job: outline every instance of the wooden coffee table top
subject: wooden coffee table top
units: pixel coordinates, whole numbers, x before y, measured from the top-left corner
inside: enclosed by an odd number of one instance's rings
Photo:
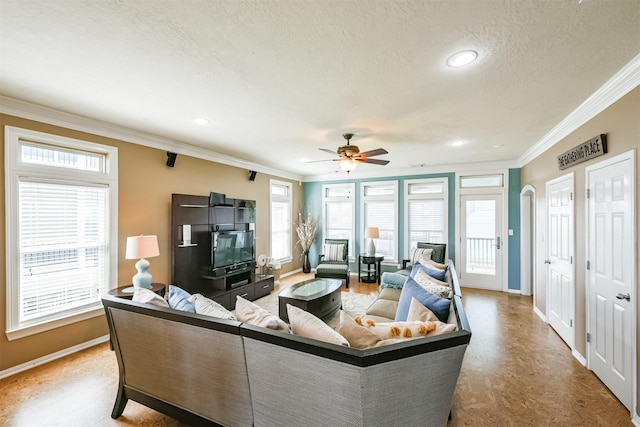
[[[289,286],[279,293],[279,297],[292,299],[305,300],[313,300],[325,296],[334,292],[342,286],[342,280],[338,279],[322,278],[315,278]]]

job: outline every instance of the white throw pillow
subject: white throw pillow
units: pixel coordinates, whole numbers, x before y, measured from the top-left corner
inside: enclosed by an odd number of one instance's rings
[[[189,299],[190,302],[194,302],[195,304],[196,313],[229,320],[236,320],[236,317],[228,310],[218,303],[210,299],[205,297],[200,294],[193,294]]]
[[[142,288],[136,288],[132,300],[138,302],[145,303],[161,307],[169,308],[170,307],[167,301],[162,297],[154,292],[150,289]]]
[[[324,244],[324,261],[331,262],[339,262],[344,261],[344,244]]]
[[[427,273],[420,269],[417,269],[416,273],[413,278],[416,282],[426,290],[434,294],[443,298],[451,299],[453,295],[451,288],[447,284],[429,276]]]
[[[311,314],[297,307],[287,304],[287,311],[292,333],[308,338],[343,346],[350,346],[348,341],[341,335],[326,324],[322,320]]]
[[[424,259],[425,260],[430,260],[432,255],[433,249],[423,248],[413,248],[411,249],[410,258],[410,264],[408,265],[413,265],[417,262],[419,262]]]
[[[238,321],[261,327],[289,332],[290,332],[289,326],[277,316],[252,302],[245,299],[240,296],[237,296],[235,314]]]

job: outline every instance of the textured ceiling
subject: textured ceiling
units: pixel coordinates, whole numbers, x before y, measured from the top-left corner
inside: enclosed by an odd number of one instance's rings
[[[362,165],[353,174],[422,166],[421,173],[436,165],[516,160],[640,52],[640,1],[551,0],[423,1],[144,1],[0,0],[0,95],[138,130],[301,176],[330,174],[338,168],[335,162],[304,163],[332,157],[318,148],[335,149],[344,143],[341,134],[348,131],[356,134],[353,141],[362,151],[383,147],[388,150],[389,166]],[[464,48],[478,51],[479,61],[461,70],[446,67],[446,57]],[[196,116],[211,120],[205,127],[192,122]],[[467,143],[457,148],[447,145],[456,139]]]

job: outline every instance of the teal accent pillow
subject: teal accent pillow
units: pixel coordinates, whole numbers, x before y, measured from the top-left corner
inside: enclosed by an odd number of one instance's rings
[[[448,319],[451,301],[447,299],[437,296],[426,290],[416,282],[413,278],[408,277],[402,289],[396,313],[395,321],[407,321],[408,314],[412,298],[416,298],[420,303],[430,310],[437,316],[439,320],[446,323]]]
[[[389,288],[401,289],[403,286],[407,278],[407,276],[398,273],[388,272],[383,272],[381,278],[380,289]]]
[[[195,304],[188,300],[191,295],[186,291],[179,287],[170,284],[169,289],[169,296],[168,301],[170,308],[177,310],[195,313]]]
[[[446,282],[445,275],[445,270],[440,270],[428,265],[426,265],[416,262],[414,265],[410,274],[410,277],[414,279],[417,268],[423,270],[427,274],[432,277],[442,282]]]

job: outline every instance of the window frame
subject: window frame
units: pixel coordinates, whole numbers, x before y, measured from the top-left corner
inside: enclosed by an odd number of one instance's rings
[[[449,247],[448,243],[449,217],[449,177],[440,177],[438,178],[423,178],[419,179],[405,180],[404,185],[404,232],[405,252],[404,259],[408,259],[411,250],[410,231],[409,227],[410,223],[409,217],[410,217],[409,205],[411,201],[418,200],[430,200],[439,199],[443,200],[444,211],[443,214],[444,219],[443,242],[447,244],[447,252]],[[410,194],[410,186],[414,184],[430,184],[432,183],[441,183],[444,190],[440,193]],[[449,257],[445,252],[445,258]]]
[[[293,239],[294,233],[293,202],[293,188],[292,184],[288,182],[271,179],[269,187],[270,208],[269,211],[270,218],[269,223],[270,231],[269,235],[270,239],[269,249],[270,257],[281,263],[281,264],[291,262],[293,259]],[[273,202],[288,203],[289,219],[289,225],[288,229],[289,237],[288,253],[284,257],[276,258],[273,255]],[[273,188],[276,186],[287,188],[287,196],[273,195]]]
[[[327,228],[327,203],[336,202],[350,202],[351,206],[351,221],[352,225],[349,240],[349,250],[348,257],[350,262],[355,262],[356,257],[355,240],[355,226],[356,222],[355,201],[355,183],[343,183],[339,184],[322,184],[322,245],[325,239],[334,237],[328,235]],[[348,188],[349,196],[327,196],[328,191],[337,188]]]
[[[118,151],[116,147],[10,126],[5,126],[5,185],[6,277],[6,336],[10,341],[81,321],[103,315],[104,311],[99,298],[111,288],[112,284],[117,283],[118,227]],[[107,275],[104,288],[99,290],[99,296],[97,301],[27,321],[20,321],[20,303],[19,208],[19,184],[23,180],[54,181],[61,184],[95,186],[104,186],[108,188],[106,215],[107,240]],[[23,144],[30,145],[30,143],[49,145],[61,150],[83,151],[104,156],[105,161],[102,170],[96,171],[69,169],[58,166],[25,162],[21,161],[20,148]]]
[[[394,248],[394,257],[389,257],[385,256],[383,263],[396,264],[399,262],[398,244],[399,238],[398,210],[399,190],[398,192],[399,182],[396,180],[388,181],[373,181],[361,182],[360,189],[360,239],[361,249],[366,248],[366,244],[365,231],[368,226],[366,222],[366,204],[370,201],[391,201],[394,206],[393,212],[394,230],[394,238],[391,247]],[[367,196],[367,187],[385,187],[392,186],[394,191],[393,195]],[[373,225],[378,227],[380,225]]]

